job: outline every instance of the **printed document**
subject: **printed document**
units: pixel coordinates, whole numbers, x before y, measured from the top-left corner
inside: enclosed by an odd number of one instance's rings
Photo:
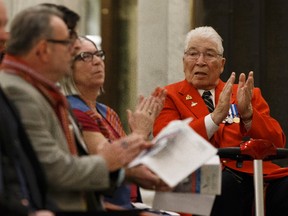
[[[217,149],[208,142],[192,129],[189,125],[191,118],[184,120],[176,120],[171,122],[152,140],[153,146],[150,150],[145,150],[134,160],[129,164],[129,168],[140,164],[144,164],[161,178],[165,183],[171,187],[175,187],[180,182],[193,172],[200,167],[213,156],[217,154]]]

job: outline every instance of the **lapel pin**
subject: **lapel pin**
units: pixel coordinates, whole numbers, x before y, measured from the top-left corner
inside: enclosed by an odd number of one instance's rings
[[[192,102],[191,105],[193,107],[197,105],[199,103],[195,102]]]
[[[193,97],[188,94],[186,97],[186,100],[191,100],[192,98]]]

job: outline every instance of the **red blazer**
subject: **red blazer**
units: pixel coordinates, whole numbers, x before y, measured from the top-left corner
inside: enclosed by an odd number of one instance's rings
[[[239,146],[244,136],[248,136],[255,139],[265,139],[271,141],[278,147],[284,147],[286,142],[286,138],[279,123],[270,116],[270,110],[268,104],[262,96],[259,88],[254,88],[252,101],[253,109],[253,115],[251,128],[247,133],[244,127],[243,123],[239,123],[227,124],[221,123],[218,130],[215,133],[210,140],[208,140],[204,120],[205,116],[209,114],[207,106],[196,88],[195,88],[185,80],[169,85],[165,87],[168,91],[166,100],[163,109],[154,124],[154,135],[158,134],[160,130],[173,120],[185,119],[189,117],[193,117],[193,121],[190,124],[191,127],[214,146],[218,148]],[[221,161],[228,167],[242,171],[252,173],[253,171],[252,165],[250,161],[245,161],[241,169],[236,168],[236,164],[235,161]],[[269,162],[264,162],[264,173],[267,174],[276,170],[280,167]],[[215,89],[215,103],[217,105],[220,94],[225,84],[221,79]],[[237,84],[234,84],[231,100],[231,104],[236,103]],[[186,96],[191,96],[190,99]]]

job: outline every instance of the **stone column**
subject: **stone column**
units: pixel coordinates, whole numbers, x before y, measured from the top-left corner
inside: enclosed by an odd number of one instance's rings
[[[184,48],[184,41],[186,33],[190,30],[191,22],[192,0],[156,0],[138,0],[138,29],[137,72],[137,94],[141,93],[147,95],[157,86],[163,86],[176,81],[184,79],[182,64],[182,60]]]

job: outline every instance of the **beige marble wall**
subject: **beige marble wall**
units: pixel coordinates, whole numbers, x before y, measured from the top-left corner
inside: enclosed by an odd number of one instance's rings
[[[192,1],[188,0],[138,0],[138,52],[137,50],[138,65],[137,88],[139,93],[149,94],[155,86],[163,86],[176,81],[183,79],[182,59],[184,47],[184,39],[186,34],[190,29]]]
[[[60,4],[64,5],[68,7],[79,14],[82,17],[78,26],[80,34],[87,34],[85,33],[94,34],[99,34],[100,18],[100,0],[4,0],[4,2],[7,8],[8,12],[9,20],[11,21],[14,16],[21,10],[28,7],[42,3],[51,3]],[[10,21],[8,24],[8,31],[9,29],[9,25]],[[94,11],[91,10],[95,7]],[[95,23],[95,25],[92,24]]]

